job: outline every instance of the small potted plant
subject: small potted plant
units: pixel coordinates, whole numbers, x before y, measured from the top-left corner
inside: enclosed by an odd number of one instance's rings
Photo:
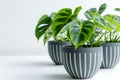
[[[116,28],[111,31],[112,32],[108,31],[105,32],[107,32],[104,36],[104,38],[106,41],[107,42],[102,45],[103,47],[103,51],[104,55],[103,58],[104,60],[103,61],[102,68],[111,68],[117,65],[119,61],[120,57],[120,22],[119,24],[120,20],[118,23],[118,21],[120,18],[120,16],[114,15],[112,15],[110,14],[103,17],[107,18],[107,20],[111,22],[111,25],[112,23],[115,27]]]
[[[87,13],[87,18],[89,15],[89,18],[93,20],[97,25],[98,26],[102,27],[100,29],[99,27],[99,32],[100,30],[102,35],[103,33],[103,38],[102,36],[103,40],[101,40],[105,43],[103,45],[102,43],[103,49],[103,62],[101,66],[101,68],[107,68],[114,67],[119,61],[120,56],[118,55],[120,54],[119,51],[119,46],[120,46],[118,42],[119,42],[119,40],[120,36],[119,36],[118,32],[120,29],[120,17],[116,15],[108,14],[102,17],[101,15],[101,11],[103,13],[106,8],[106,4],[105,3],[101,5],[98,11],[97,10],[96,8],[92,8],[85,13],[86,15]]]
[[[64,8],[60,10],[56,13],[52,13],[50,16],[46,15],[43,15],[39,20],[35,30],[35,34],[37,39],[39,40],[41,37],[42,36],[44,35],[44,45],[47,41],[48,43],[48,51],[51,58],[54,63],[58,65],[62,64],[62,48],[64,45],[68,45],[71,43],[69,43],[67,38],[66,36],[66,32],[65,30],[67,26],[67,24],[76,19],[81,9],[81,6],[78,6],[75,10],[73,14],[72,15],[72,10],[69,8]],[[54,40],[50,41],[48,41],[52,36]]]
[[[88,20],[84,20],[78,21],[79,20],[75,21],[74,21],[69,24],[69,27],[67,31],[67,36],[72,45],[68,45],[63,47],[63,53],[64,51],[63,58],[63,63],[66,70],[72,78],[76,78],[83,79],[91,78],[100,68],[102,62],[103,56],[103,50],[101,46],[100,45],[102,44],[100,40],[102,36],[100,35],[101,36],[96,36],[96,38],[93,38],[93,35],[95,35],[96,26],[92,21]],[[94,39],[94,42],[91,41]]]

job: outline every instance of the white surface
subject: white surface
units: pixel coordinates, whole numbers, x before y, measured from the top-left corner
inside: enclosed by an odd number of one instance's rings
[[[0,80],[75,80],[71,78],[65,70],[63,66],[61,65],[57,66],[59,65],[54,65],[49,57],[50,56],[0,56]],[[88,80],[120,80],[120,62],[115,68],[109,69],[103,69],[99,70],[99,71],[95,76]]]
[[[105,13],[114,13],[116,12],[113,9],[116,7],[120,7],[120,0],[0,0],[0,55],[3,54],[8,55],[6,54],[11,55],[16,54],[21,55],[21,51],[26,51],[22,54],[29,55],[29,53],[30,52],[34,55],[39,54],[39,49],[41,53],[46,54],[47,52],[47,48],[43,46],[43,42],[42,38],[38,43],[37,41],[34,34],[34,30],[38,20],[43,14],[49,14],[52,12],[57,11],[62,8],[65,7],[69,7],[73,9],[77,6],[82,5],[83,7],[83,9],[78,17],[83,18],[83,12],[87,9],[91,8],[92,7],[97,7],[101,5],[102,3],[106,3],[108,4],[107,11],[106,9]],[[117,11],[116,13],[119,14]],[[29,52],[27,51],[29,50]],[[35,51],[37,52],[34,52]]]

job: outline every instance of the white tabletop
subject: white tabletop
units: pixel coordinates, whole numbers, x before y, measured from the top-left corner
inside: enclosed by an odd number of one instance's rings
[[[43,56],[0,56],[0,80],[75,80],[71,78],[65,70],[63,66],[64,65],[54,65],[50,58],[46,55],[41,55]],[[115,68],[109,69],[103,69],[99,70],[99,72],[90,79],[88,80],[120,80],[120,62]]]

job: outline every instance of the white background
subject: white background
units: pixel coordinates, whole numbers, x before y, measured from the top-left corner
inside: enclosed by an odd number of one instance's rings
[[[101,5],[102,3],[106,3],[108,4],[107,11],[106,9],[105,13],[115,13],[120,14],[120,13],[114,11],[115,6],[116,7],[120,7],[120,1],[118,0],[0,0],[0,55],[34,55],[47,54],[47,45],[44,47],[42,39],[38,41],[36,40],[34,32],[35,28],[36,25],[39,18],[44,14],[49,14],[52,12],[57,11],[62,8],[67,7],[69,7],[73,9],[78,6],[81,5],[84,7],[79,15],[80,18],[84,18],[83,12],[88,9],[92,7],[97,7]]]
[[[64,66],[54,66],[52,62],[48,55],[47,49],[47,45],[44,47],[42,39],[38,41],[36,40],[34,32],[38,19],[44,14],[49,14],[52,12],[57,11],[62,8],[67,7],[69,7],[73,9],[78,6],[81,5],[83,6],[83,10],[81,12],[79,16],[80,18],[84,18],[84,14],[83,16],[84,11],[92,7],[97,7],[101,5],[103,3],[107,3],[108,5],[106,12],[105,10],[105,14],[107,13],[111,13],[120,14],[120,13],[114,11],[115,6],[116,7],[120,7],[120,0],[0,0],[0,80],[72,80],[68,74],[63,67]],[[118,64],[115,68],[111,69],[100,70],[91,80],[120,80],[120,75],[119,77],[120,71],[120,64]],[[40,55],[46,55],[44,56],[38,56]]]

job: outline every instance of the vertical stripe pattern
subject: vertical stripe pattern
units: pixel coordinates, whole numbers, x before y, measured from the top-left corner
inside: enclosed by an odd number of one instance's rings
[[[88,53],[89,52],[81,53],[77,53],[73,52],[75,53],[69,52],[64,52],[64,58],[63,56],[64,60],[63,63],[65,68],[70,75],[74,78],[85,79],[92,77],[100,68],[102,60],[102,52],[98,52],[90,53],[92,52]]]
[[[62,56],[63,52],[62,51],[62,46],[64,45],[48,45],[48,48],[49,54],[52,60],[55,64],[62,64]]]
[[[120,57],[120,51],[119,53],[120,47],[118,46],[113,46],[115,47],[111,46],[103,46],[103,59],[102,66],[100,67],[105,68],[111,68],[115,66],[119,61]]]

